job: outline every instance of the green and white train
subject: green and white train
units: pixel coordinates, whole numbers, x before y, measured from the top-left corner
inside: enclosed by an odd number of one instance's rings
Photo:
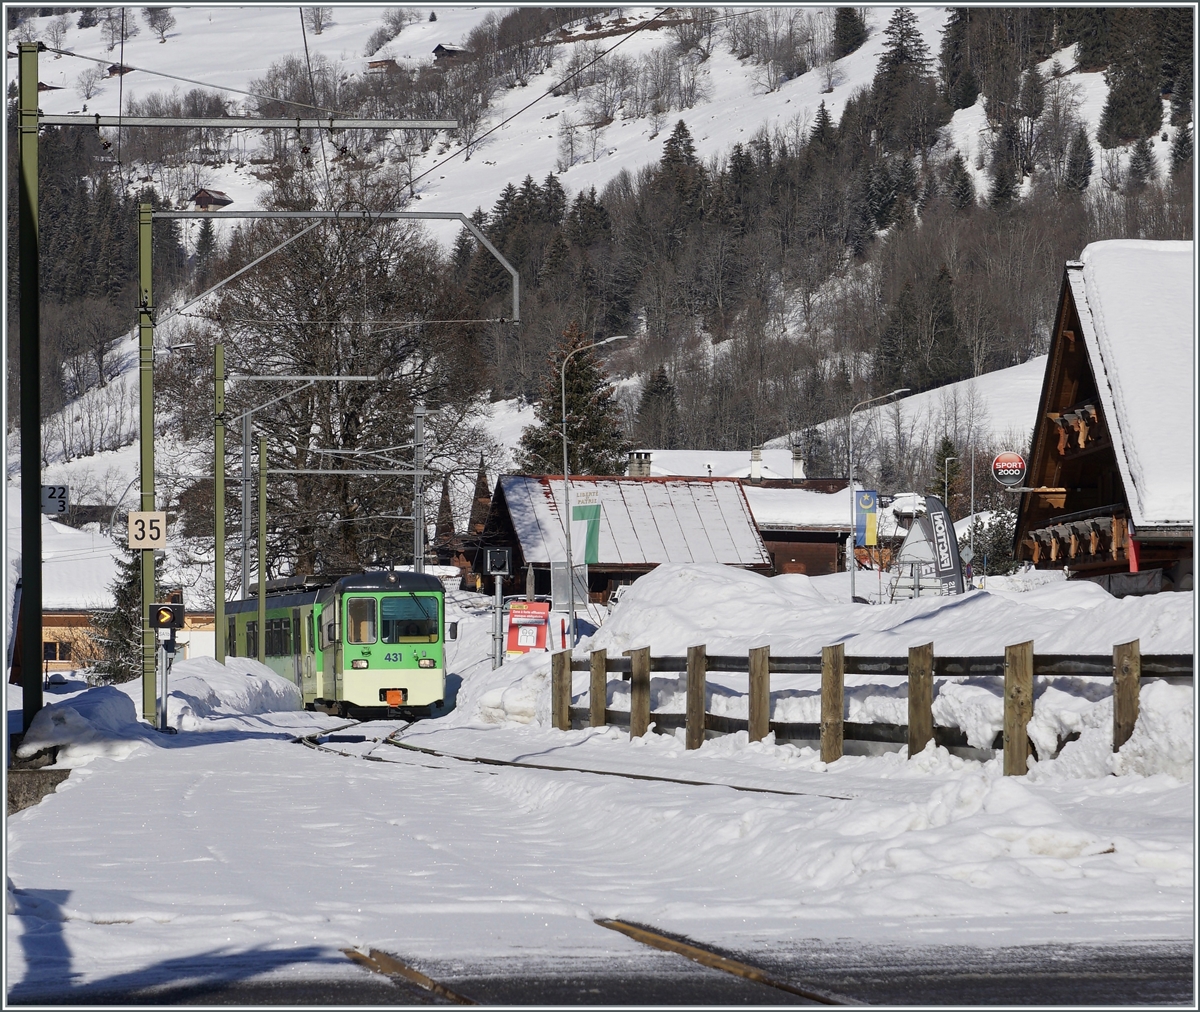
[[[319,709],[350,717],[372,718],[385,715],[426,716],[443,706],[445,697],[445,599],[441,582],[431,575],[409,572],[374,571],[334,578],[294,577],[268,582],[265,631],[258,630],[258,603],[256,597],[227,603],[227,655],[258,657],[258,635],[265,635],[265,664],[300,687],[306,709]]]

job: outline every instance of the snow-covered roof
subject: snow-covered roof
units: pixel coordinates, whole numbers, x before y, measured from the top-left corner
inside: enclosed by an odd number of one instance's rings
[[[850,522],[851,499],[848,487],[832,494],[797,488],[772,488],[747,485],[744,490],[755,520],[760,527],[822,529],[848,531]]]
[[[770,558],[761,539],[740,483],[733,478],[691,479],[571,477],[571,505],[579,504],[584,495],[595,498],[601,507],[597,566],[635,566],[668,563],[716,563],[745,567],[770,565]],[[501,476],[500,483],[525,562],[543,565],[566,559],[563,519],[563,479],[551,477]],[[579,552],[572,529],[573,549]]]
[[[41,517],[43,598],[43,610],[84,610],[112,606],[113,597],[110,587],[117,575],[118,547],[107,536],[82,531],[54,522],[45,516]],[[21,570],[21,512],[20,489],[9,485],[7,489],[6,518],[8,554],[5,587],[5,614],[10,614],[13,589]]]
[[[1190,526],[1193,518],[1194,402],[1194,277],[1193,242],[1186,241],[1109,240],[1090,244],[1082,253],[1082,267],[1069,266],[1067,274],[1135,527]]]
[[[751,469],[751,451],[674,450],[653,449],[645,451],[651,454],[651,476],[740,477],[749,477]],[[792,455],[789,449],[764,449],[762,453],[762,478],[792,478]]]

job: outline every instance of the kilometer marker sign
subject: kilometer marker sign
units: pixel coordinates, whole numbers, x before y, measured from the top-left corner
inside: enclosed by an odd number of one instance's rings
[[[1026,462],[1020,454],[1010,451],[999,454],[994,460],[992,466],[992,475],[1003,486],[1013,488],[1024,484],[1026,473]]]

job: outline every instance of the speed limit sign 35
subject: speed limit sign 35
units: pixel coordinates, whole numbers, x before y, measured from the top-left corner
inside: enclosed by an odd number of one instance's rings
[[[167,523],[165,511],[135,511],[128,514],[128,548],[133,549],[157,549],[166,547],[166,531]]]

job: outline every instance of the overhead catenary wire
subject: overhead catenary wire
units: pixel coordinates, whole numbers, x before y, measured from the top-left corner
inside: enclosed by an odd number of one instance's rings
[[[568,82],[593,66],[610,53],[672,9],[668,7],[662,9],[651,18],[640,24],[616,43],[539,95],[527,104],[486,131],[473,141],[471,146],[477,146],[484,139],[503,127],[535,105],[561,88]],[[468,144],[463,146],[409,181],[410,189],[417,182],[467,151]]]
[[[304,21],[304,7],[297,7],[300,17],[307,72],[310,88],[310,94],[314,104],[316,100],[315,87],[307,39],[306,27]],[[320,145],[328,198],[332,202],[333,194],[325,148],[323,133],[318,132],[318,138]],[[317,12],[320,16],[320,8],[314,8]]]

